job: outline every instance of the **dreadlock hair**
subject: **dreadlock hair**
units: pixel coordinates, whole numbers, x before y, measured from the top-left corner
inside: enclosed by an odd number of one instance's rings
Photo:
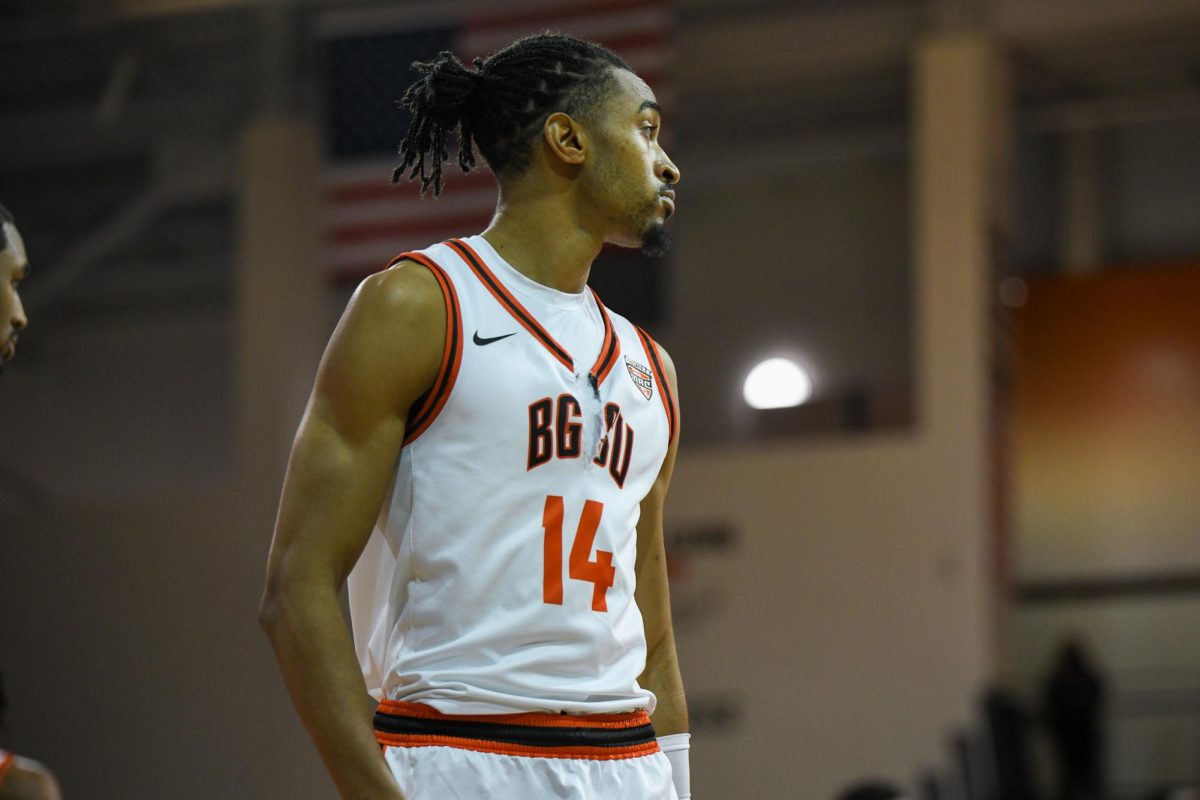
[[[13,225],[15,228],[15,221],[11,213],[0,203],[0,252],[8,248],[8,240],[7,233],[4,228],[5,224]]]
[[[530,147],[548,115],[560,111],[577,116],[593,110],[615,82],[611,68],[630,70],[627,64],[611,50],[599,44],[560,33],[546,32],[521,38],[485,59],[476,58],[471,71],[450,51],[442,51],[433,61],[413,63],[421,77],[408,88],[399,104],[411,110],[414,118],[400,146],[401,165],[393,171],[392,183],[420,178],[422,195],[432,183],[435,196],[442,191],[442,163],[449,159],[445,140],[458,128],[459,151],[456,160],[464,173],[476,167],[475,146],[496,175],[517,175],[530,165]]]

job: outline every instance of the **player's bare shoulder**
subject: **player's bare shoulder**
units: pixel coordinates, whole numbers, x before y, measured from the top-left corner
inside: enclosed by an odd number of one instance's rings
[[[678,381],[675,364],[666,349],[659,342],[654,342],[658,356],[662,364],[663,370],[671,385],[670,387],[673,391],[677,403],[678,393]]]
[[[447,315],[443,293],[435,276],[423,265],[410,261],[400,261],[395,265],[363,280],[352,297],[330,341],[317,380],[318,393],[324,396],[341,396],[360,407],[375,403],[394,412],[402,412],[433,383],[441,363]]]
[[[428,268],[417,262],[405,259],[364,279],[355,292],[347,312],[364,316],[371,327],[385,336],[389,333],[428,332],[435,333],[444,330],[446,315],[443,295],[437,280]]]

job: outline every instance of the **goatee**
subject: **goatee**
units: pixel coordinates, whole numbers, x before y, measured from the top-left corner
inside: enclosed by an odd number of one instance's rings
[[[645,256],[656,258],[665,255],[670,249],[672,241],[671,233],[663,223],[655,223],[644,234],[641,245],[641,251]]]

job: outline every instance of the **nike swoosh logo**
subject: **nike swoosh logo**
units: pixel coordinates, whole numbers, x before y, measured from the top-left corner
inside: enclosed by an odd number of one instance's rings
[[[506,338],[507,338],[517,334],[515,332],[499,336],[487,338],[481,338],[477,330],[474,334],[473,339],[474,344],[481,346],[487,345]]]

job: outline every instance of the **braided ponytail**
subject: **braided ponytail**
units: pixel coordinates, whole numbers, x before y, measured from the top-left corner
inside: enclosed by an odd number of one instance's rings
[[[469,124],[463,120],[464,111],[469,107],[481,80],[480,61],[476,60],[477,72],[469,71],[453,53],[443,50],[433,62],[414,62],[414,68],[423,76],[408,87],[400,103],[413,113],[413,121],[400,147],[401,163],[393,172],[392,183],[398,183],[408,169],[408,180],[420,177],[422,194],[433,183],[435,196],[441,192],[441,165],[448,157],[445,147],[446,135],[461,127],[458,163],[465,173],[475,166]],[[426,162],[427,155],[432,162],[427,173]]]
[[[442,51],[433,61],[413,64],[422,77],[409,86],[399,104],[410,110],[414,117],[398,151],[402,162],[393,172],[392,183],[420,178],[422,194],[432,184],[436,196],[442,190],[442,164],[447,160],[446,139],[457,127],[459,143],[458,164],[464,173],[476,167],[476,145],[495,173],[517,173],[529,165],[529,146],[549,114],[560,110],[574,114],[595,107],[612,83],[611,68],[630,69],[613,51],[595,43],[562,34],[544,33],[522,38],[486,59],[475,59],[471,71],[450,51]]]

